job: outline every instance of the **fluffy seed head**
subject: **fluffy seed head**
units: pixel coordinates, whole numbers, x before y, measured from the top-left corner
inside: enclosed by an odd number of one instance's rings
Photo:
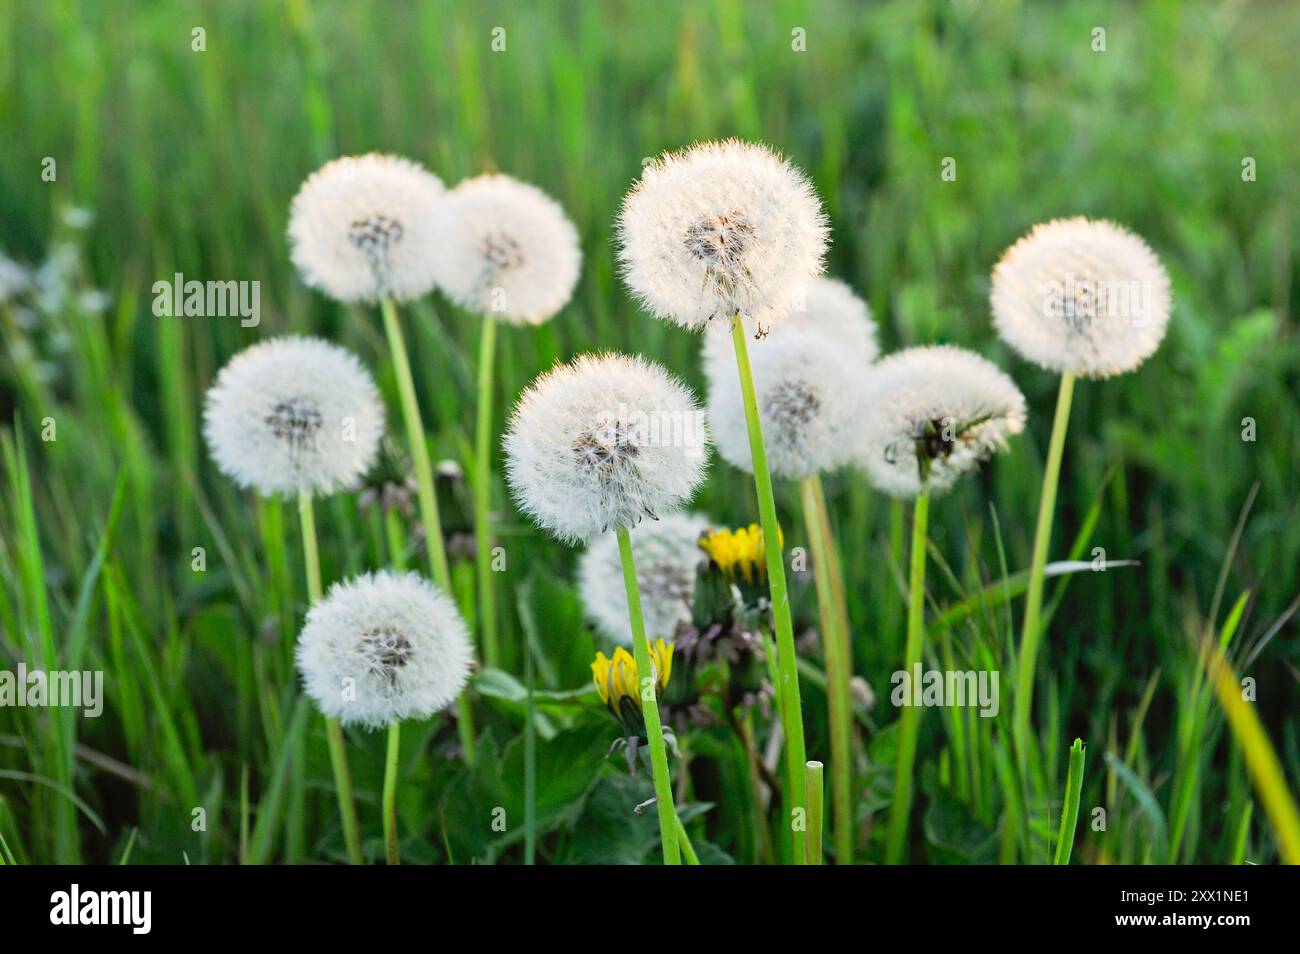
[[[583,355],[540,376],[521,395],[504,438],[508,481],[518,506],[552,534],[566,543],[584,542],[607,529],[635,526],[644,515],[655,519],[681,509],[704,477],[708,436],[702,414],[689,389],[654,362],[615,354]]]
[[[294,654],[306,690],[323,713],[344,723],[374,728],[409,718],[424,719],[450,704],[460,693],[469,677],[473,653],[466,626],[453,601],[417,574],[380,572],[334,585],[322,601],[310,608]]]
[[[860,460],[871,480],[881,490],[894,496],[911,497],[923,491],[940,493],[1006,443],[1007,437],[1023,430],[1026,412],[1025,399],[1014,383],[992,363],[972,352],[949,346],[928,346],[907,349],[888,356],[872,367],[865,385],[864,418],[859,445]]]
[[[770,338],[754,343],[750,350],[751,367],[770,471],[776,476],[795,480],[838,467],[851,457],[851,450],[861,421],[866,364],[837,346],[830,336],[790,334],[783,328]],[[709,386],[707,407],[710,433],[721,457],[750,474],[753,467],[740,381],[733,350],[708,345],[706,338],[705,368]]]
[[[642,523],[631,531],[639,587],[647,637],[672,640],[679,623],[689,623],[696,571],[703,558],[699,548],[700,537],[711,525],[707,518],[694,514],[680,514]],[[617,539],[612,535],[606,534],[595,538],[579,563],[580,592],[588,615],[601,634],[616,643],[630,646],[632,641],[625,585]]]
[[[303,490],[319,495],[350,487],[364,475],[375,459],[384,430],[384,408],[370,375],[353,354],[321,339],[291,336],[264,341],[237,353],[218,375],[207,395],[203,428],[209,449],[220,470],[242,487],[255,489],[260,495],[293,494]]]
[[[569,302],[579,276],[581,257],[577,231],[558,203],[536,187],[504,175],[484,175],[464,181],[447,193],[436,214],[436,226],[440,241],[433,261],[438,284],[453,301],[465,308],[516,324],[538,324],[550,318]]]
[[[288,229],[292,260],[307,284],[342,302],[373,302],[388,296],[400,301],[422,297],[434,287],[435,256],[438,246],[434,213],[445,189],[440,179],[415,162],[401,157],[373,153],[333,160],[311,175],[303,184],[292,202]]]
[[[1157,349],[1166,332],[1171,306],[1169,279],[1159,259],[1143,239],[1114,223],[1077,217],[1040,224],[1009,248],[992,271],[991,301],[997,333],[1023,356],[1044,368],[1100,379],[1135,369]]]
[[[624,279],[645,309],[694,331],[716,318],[725,323],[738,312],[752,331],[764,330],[780,322],[790,311],[794,289],[822,271],[829,229],[818,197],[804,173],[763,145],[732,141],[699,143],[681,151],[665,154],[646,167],[639,181],[626,197],[618,220],[619,256]]]

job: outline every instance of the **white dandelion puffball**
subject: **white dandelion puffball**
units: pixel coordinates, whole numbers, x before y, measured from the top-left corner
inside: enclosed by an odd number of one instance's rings
[[[1023,431],[1026,414],[1025,398],[1009,377],[989,361],[967,350],[949,346],[913,347],[887,356],[872,367],[866,382],[863,420],[858,453],[868,476],[877,488],[896,497],[912,497],[921,492],[941,492],[1005,444],[1008,437]]]
[[[578,233],[560,205],[540,189],[505,175],[484,175],[464,181],[445,194],[436,214],[436,230],[440,239],[432,262],[437,282],[450,299],[467,309],[519,325],[538,324],[552,317],[570,301],[579,276],[581,261]]]
[[[715,318],[725,325],[739,312],[751,332],[764,331],[780,322],[791,309],[793,290],[822,272],[829,230],[818,196],[804,173],[763,145],[730,140],[696,144],[682,151],[665,154],[646,167],[639,181],[625,198],[617,226],[621,271],[626,282],[646,310],[692,330],[700,330]]]
[[[863,416],[863,388],[868,366],[838,348],[830,338],[820,335],[792,335],[781,329],[782,338],[757,342],[750,351],[752,373],[769,468],[774,476],[796,480],[838,467],[850,459]],[[710,433],[720,457],[749,474],[754,472],[739,375],[733,353],[724,349],[711,359],[706,355],[705,363],[709,386],[707,408]]]
[[[253,488],[262,496],[308,492],[325,495],[355,485],[376,459],[384,428],[385,410],[371,376],[352,353],[318,338],[285,337],[258,343],[236,354],[218,375],[206,398],[203,427],[210,452],[220,470],[243,488]]]
[[[401,157],[373,153],[333,160],[311,175],[302,185],[291,204],[288,229],[292,260],[307,284],[342,302],[374,302],[387,297],[402,301],[418,298],[433,290],[437,233],[434,213],[445,190],[441,180],[417,163]]]
[[[689,623],[697,568],[704,558],[698,544],[701,535],[714,524],[699,514],[679,514],[644,522],[630,532],[647,638],[672,641],[679,623]],[[625,583],[617,538],[605,533],[595,539],[580,560],[578,572],[580,592],[588,617],[605,637],[618,644],[631,646],[632,639]]]
[[[878,358],[877,328],[868,306],[845,282],[825,277],[816,277],[796,292],[789,317],[773,332],[777,339],[786,334],[821,335],[832,341],[837,349],[861,363],[868,363]]]
[[[1077,217],[1038,225],[1006,251],[992,272],[991,303],[998,335],[1024,357],[1046,369],[1100,379],[1133,370],[1156,351],[1166,331],[1171,308],[1169,277],[1155,253],[1142,238],[1114,223]]]
[[[416,573],[378,572],[333,585],[323,600],[310,608],[294,653],[305,690],[324,714],[342,723],[377,728],[405,719],[424,719],[451,704],[469,679],[473,655],[468,630],[453,601]]]
[[[689,389],[658,365],[645,359],[614,354],[587,354],[537,377],[519,398],[503,441],[507,459],[507,479],[519,508],[565,543],[582,543],[607,530],[637,525],[643,517],[658,518],[677,511],[692,495],[704,476],[708,439],[704,416]]]

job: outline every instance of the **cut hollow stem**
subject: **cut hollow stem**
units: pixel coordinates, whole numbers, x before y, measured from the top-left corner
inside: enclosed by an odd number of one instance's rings
[[[631,624],[641,706],[650,753],[653,782],[656,798],[664,863],[670,865],[680,865],[678,829],[664,740],[657,701],[657,676],[653,666],[645,631],[631,539],[626,527],[618,527],[617,534]]]
[[[1017,660],[1017,687],[1015,699],[1014,736],[1018,756],[1024,762],[1028,760],[1029,725],[1031,716],[1036,662],[1041,635],[1040,621],[1045,569],[1050,541],[1064,444],[1068,425],[1075,376],[1066,371],[1061,377],[1039,505],[1026,597],[1024,621],[1020,649]]]
[[[382,799],[383,825],[386,859],[389,865],[400,864],[398,849],[398,838],[396,818],[396,793],[400,744],[400,722],[393,722],[388,726],[386,755]]]
[[[825,661],[832,770],[832,812],[836,859],[838,864],[851,864],[853,859],[852,806],[851,802],[852,734],[850,703],[850,685],[851,663],[847,623],[842,614],[837,592],[838,564],[833,555],[834,544],[818,475],[800,480],[800,490],[813,561],[814,576],[822,628],[822,643]]]
[[[336,718],[325,716],[328,749],[347,855],[351,864],[364,864],[358,823],[342,729]],[[312,499],[310,492],[302,491],[299,495],[298,505],[306,571],[309,606],[316,604],[322,596],[322,581]]]
[[[914,767],[921,709],[908,698],[901,707],[896,771],[886,847],[886,863],[900,864],[905,858],[912,797],[912,775]],[[924,491],[916,498],[914,506],[908,592],[908,614],[904,669],[910,680],[921,662],[924,646],[924,607],[926,546],[929,498]]]
[[[806,787],[808,802],[808,836],[805,843],[806,847],[805,863],[809,865],[819,865],[823,864],[822,851],[823,829],[823,762],[810,760],[806,764]]]
[[[740,316],[732,317],[731,329],[746,419],[764,543],[777,649],[777,664],[779,679],[777,690],[785,737],[788,793],[786,803],[790,812],[792,858],[797,863],[803,863],[804,825],[792,824],[798,816],[806,823],[805,770],[805,744],[792,621],[779,526],[744,328]]]
[[[486,665],[497,668],[500,664],[492,568],[491,488],[492,484],[491,464],[493,396],[492,379],[497,321],[489,314],[483,316],[478,360],[474,482],[475,537],[478,592],[478,618],[480,625],[481,651]]]

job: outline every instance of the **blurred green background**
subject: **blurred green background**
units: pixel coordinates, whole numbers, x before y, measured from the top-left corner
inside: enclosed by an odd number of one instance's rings
[[[1064,751],[1077,734],[1091,747],[1082,811],[1107,807],[1107,831],[1083,831],[1079,861],[1271,861],[1275,848],[1233,743],[1201,687],[1195,641],[1250,591],[1235,643],[1293,787],[1300,770],[1297,622],[1284,616],[1300,589],[1297,291],[1300,7],[1281,3],[774,2],[614,3],[0,1],[0,254],[38,270],[36,285],[0,304],[5,353],[0,362],[0,666],[44,656],[106,672],[107,712],[97,721],[54,710],[0,710],[0,833],[18,860],[299,860],[341,853],[319,726],[293,724],[290,655],[303,593],[292,509],[242,496],[215,471],[201,443],[202,394],[231,353],[279,332],[319,333],[358,352],[398,407],[378,314],[339,306],[307,290],[292,271],[284,233],[289,202],[304,176],[337,154],[385,150],[419,159],[448,182],[494,168],[537,184],[562,202],[581,233],[585,268],[574,302],[543,329],[504,332],[495,404],[502,416],[523,384],[554,361],[594,347],[649,353],[700,386],[697,340],[638,312],[615,273],[612,238],[615,211],[646,156],[728,134],[770,142],[810,172],[834,226],[829,268],[870,302],[885,350],[938,340],[970,346],[1008,370],[1030,399],[1030,428],[1012,449],[931,509],[933,608],[954,605],[1027,562],[1056,379],[1012,355],[992,334],[987,276],[1002,250],[1036,222],[1074,213],[1115,219],[1146,237],[1170,270],[1176,307],[1165,345],[1137,373],[1077,390],[1051,557],[1061,560],[1075,540],[1141,567],[1074,578],[1057,606],[1040,664],[1037,718],[1049,780],[1064,778]],[[869,821],[888,797],[889,677],[902,655],[902,512],[847,473],[827,480],[853,601],[855,668],[876,690],[857,763],[864,859],[876,857]],[[480,690],[488,767],[469,773],[448,757],[455,734],[437,719],[410,736],[400,811],[411,860],[517,859],[517,838],[488,831],[481,803],[516,805],[521,702],[513,687]],[[641,860],[614,834],[632,782],[601,761],[615,730],[589,702],[549,701],[538,805],[546,860]],[[528,635],[544,690],[583,689],[594,644],[569,583],[574,556],[517,519],[496,487],[511,568],[500,585],[515,673]],[[916,860],[987,861],[1001,818],[995,731],[983,726],[970,765],[953,765],[951,714],[925,720]],[[435,297],[405,308],[419,391],[439,456],[468,458],[477,320]],[[154,317],[150,287],[180,271],[188,278],[261,281],[262,323]],[[704,735],[697,747],[720,766],[697,779],[699,801],[717,803],[696,826],[718,858],[751,859],[724,744]],[[340,496],[320,512],[327,581],[377,565],[383,546],[374,516]],[[934,645],[963,663],[1006,662],[1021,609],[975,613]],[[717,461],[697,507],[724,523],[757,518],[745,477]],[[368,837],[377,842],[381,739],[354,735],[352,756]],[[811,751],[825,753],[824,696],[807,689]],[[783,487],[783,511],[799,544],[797,495]],[[207,572],[192,570],[193,547],[206,548]],[[57,441],[41,440],[43,418],[56,420]],[[193,829],[194,806],[207,807],[206,831]],[[944,157],[956,160],[956,181],[940,179]]]

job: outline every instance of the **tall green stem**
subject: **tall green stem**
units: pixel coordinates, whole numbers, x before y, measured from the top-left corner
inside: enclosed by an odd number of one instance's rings
[[[738,315],[733,317],[731,329],[746,417],[761,524],[764,536],[767,568],[777,646],[780,706],[785,735],[788,790],[787,803],[793,819],[797,813],[805,825],[792,825],[792,846],[794,863],[802,863],[804,855],[804,834],[806,825],[805,768],[806,755],[793,629],[779,526],[743,323]]]
[[[342,728],[336,719],[326,716],[327,743],[348,859],[353,864],[364,864],[364,857],[362,853],[359,829]],[[306,569],[309,606],[316,604],[322,597],[322,580],[312,498],[310,492],[304,491],[299,494],[298,506]]]
[[[489,314],[483,316],[477,374],[477,407],[475,443],[474,496],[476,554],[478,586],[478,617],[481,624],[481,649],[485,663],[493,667],[500,666],[492,567],[491,488],[492,484],[491,461],[492,433],[492,379],[497,321]]]
[[[432,578],[449,598],[455,599],[444,543],[428,448],[404,338],[393,300],[385,298],[381,302],[381,311],[397,378],[400,399],[417,482],[417,493]],[[463,692],[457,701],[458,716],[457,725],[460,739],[467,763],[473,763],[475,750],[472,710],[467,697]]]
[[[825,660],[832,769],[832,811],[837,864],[851,864],[853,860],[852,808],[851,803],[851,746],[850,675],[851,667],[847,625],[841,615],[837,597],[835,575],[838,563],[832,556],[833,543],[818,475],[800,480],[800,491],[814,564],[814,576],[822,625],[822,642]]]
[[[1037,519],[1026,600],[1023,630],[1017,665],[1017,688],[1015,702],[1014,738],[1018,755],[1022,761],[1026,760],[1037,654],[1041,635],[1040,623],[1045,569],[1050,540],[1063,451],[1068,424],[1075,377],[1068,372],[1061,377]]]
[[[657,702],[656,677],[646,636],[630,535],[625,527],[618,527],[617,534],[630,618],[642,710],[651,758],[652,775],[656,797],[664,862],[668,865],[680,865],[680,857],[677,822],[671,786],[665,745]]]
[[[1084,769],[1086,748],[1080,739],[1076,738],[1070,750],[1064,805],[1063,804],[1057,843],[1053,863],[1057,865],[1068,865],[1071,856],[1077,823]]]
[[[921,711],[910,699],[905,699],[901,709],[896,774],[886,846],[886,862],[892,864],[902,863],[905,857],[912,795],[912,779]],[[905,669],[909,682],[915,678],[915,672],[923,657],[926,541],[929,499],[924,491],[916,498],[914,506],[908,593],[908,620],[905,653]]]
[[[388,727],[386,756],[382,799],[383,827],[387,864],[392,865],[400,864],[398,849],[398,837],[396,819],[396,793],[400,744],[400,722],[393,722]]]
[[[806,787],[808,802],[808,836],[806,842],[805,863],[809,865],[821,865],[823,861],[822,843],[823,839],[823,762],[810,760],[806,764]]]

